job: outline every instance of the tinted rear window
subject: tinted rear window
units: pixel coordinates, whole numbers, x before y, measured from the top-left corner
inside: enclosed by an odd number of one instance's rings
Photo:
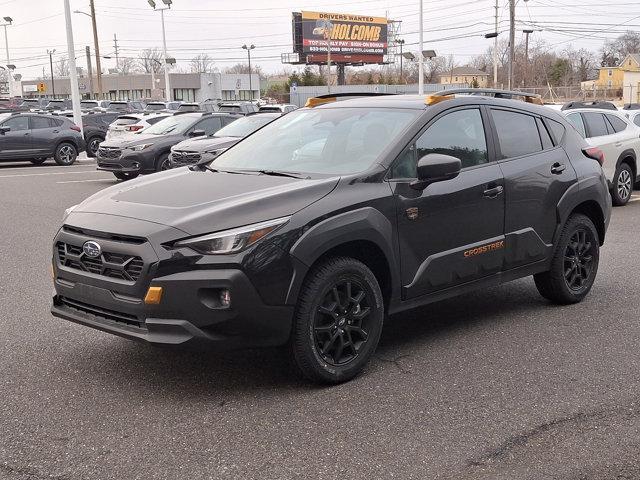
[[[603,114],[590,112],[586,112],[582,114],[586,127],[587,134],[589,138],[609,135],[607,125]]]
[[[530,115],[501,110],[492,110],[492,115],[498,136],[502,158],[511,158],[531,154],[542,150],[542,146],[536,122],[536,118]]]
[[[118,117],[115,122],[112,122],[116,125],[129,125],[137,123],[140,119],[133,117]]]

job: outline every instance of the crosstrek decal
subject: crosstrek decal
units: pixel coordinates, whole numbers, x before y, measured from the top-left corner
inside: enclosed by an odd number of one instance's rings
[[[495,242],[489,244],[467,250],[463,252],[464,257],[471,257],[491,252],[497,250],[504,249],[504,240],[499,241]]]

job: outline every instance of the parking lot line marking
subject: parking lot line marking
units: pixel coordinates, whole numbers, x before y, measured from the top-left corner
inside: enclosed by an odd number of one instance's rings
[[[105,178],[95,179],[78,180],[66,181],[59,181],[55,183],[57,184],[80,183],[89,182],[101,182],[107,180],[116,180],[109,177],[103,177]]]
[[[21,166],[12,167],[4,165],[0,168],[0,172],[10,172],[28,170],[26,171],[33,170],[48,170],[69,169],[86,168],[90,166],[95,166],[95,162],[78,162],[75,164],[67,166],[55,165],[34,166],[30,166],[19,167]]]
[[[0,175],[0,178],[29,177],[36,176],[61,175],[69,175],[89,173],[105,173],[97,170],[84,170],[86,171],[63,172],[38,173],[30,174],[6,175]]]

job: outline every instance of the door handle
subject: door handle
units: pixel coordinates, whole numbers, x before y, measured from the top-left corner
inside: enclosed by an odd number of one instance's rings
[[[23,136],[28,136],[31,134],[28,132],[23,134],[25,135]]]
[[[53,133],[59,133],[59,130],[53,130],[52,134]]]
[[[504,190],[503,186],[498,185],[487,189],[483,192],[483,195],[488,198],[495,198],[501,194],[502,194]]]
[[[554,174],[560,174],[566,169],[566,165],[565,165],[557,162],[553,164],[551,168],[551,173]]]

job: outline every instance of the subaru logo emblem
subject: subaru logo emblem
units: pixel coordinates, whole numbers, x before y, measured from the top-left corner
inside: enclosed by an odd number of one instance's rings
[[[88,241],[83,244],[83,251],[85,255],[91,258],[95,258],[100,256],[101,254],[101,246],[96,242],[92,241]]]

